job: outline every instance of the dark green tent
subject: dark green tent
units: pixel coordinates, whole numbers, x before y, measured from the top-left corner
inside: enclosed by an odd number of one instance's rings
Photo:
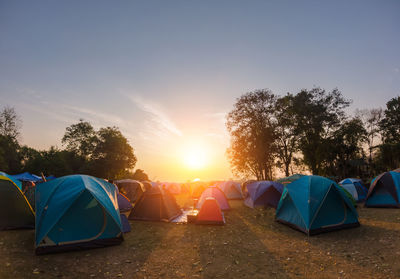
[[[0,174],[0,230],[14,229],[23,228],[34,228],[35,218],[33,210],[26,198],[14,181],[6,175]]]
[[[182,214],[182,212],[172,194],[167,190],[160,189],[158,186],[156,186],[144,192],[137,202],[129,215],[129,219],[136,220],[159,221],[170,221]]]

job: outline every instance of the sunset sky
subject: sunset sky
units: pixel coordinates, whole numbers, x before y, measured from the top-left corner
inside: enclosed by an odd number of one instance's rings
[[[0,84],[1,108],[6,105],[14,107],[23,121],[21,143],[40,149],[46,149],[53,145],[60,147],[65,128],[82,118],[92,123],[95,127],[118,126],[134,148],[138,160],[137,167],[145,170],[153,180],[172,181],[185,181],[189,179],[227,179],[232,177],[225,153],[230,141],[225,126],[225,116],[240,95],[253,89],[268,88],[279,95],[317,86],[330,90],[336,87],[348,98],[354,99],[349,114],[357,108],[383,107],[388,100],[400,94],[400,1],[273,1],[37,1],[0,1]]]

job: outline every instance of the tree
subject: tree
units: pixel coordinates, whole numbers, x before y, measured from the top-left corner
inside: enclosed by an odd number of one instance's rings
[[[354,118],[343,122],[339,129],[336,130],[332,137],[325,139],[324,144],[325,147],[324,151],[325,157],[324,167],[322,170],[322,174],[328,176],[334,176],[344,178],[357,174],[361,177],[362,173],[360,167],[365,164],[364,153],[362,146],[367,140],[367,132],[364,127],[362,121],[358,118]]]
[[[134,179],[140,181],[148,181],[149,179],[148,175],[144,172],[145,171],[141,169],[137,169],[134,173],[132,177],[132,179]]]
[[[49,150],[39,151],[32,156],[26,163],[24,167],[24,170],[32,173],[39,174],[43,172],[46,176],[49,175],[62,176],[72,174],[77,172],[70,168],[70,164],[67,159],[67,155],[71,152],[64,150],[60,150],[52,145]]]
[[[141,169],[136,169],[136,170],[133,174],[132,172],[128,170],[120,173],[116,176],[113,178],[118,179],[127,179],[127,178],[136,180],[141,181],[148,181],[149,179],[148,175]]]
[[[21,146],[19,150],[19,158],[20,156],[22,170],[25,172],[26,171],[31,172],[33,171],[27,169],[30,168],[30,164],[32,164],[32,161],[39,156],[40,156],[40,152],[36,150],[25,145],[26,146]]]
[[[348,107],[351,102],[344,98],[339,90],[335,89],[329,92],[319,88],[314,88],[310,90],[305,89],[293,96],[293,120],[296,124],[296,134],[299,135],[299,149],[303,156],[303,162],[311,170],[313,174],[323,174],[323,170],[326,159],[326,150],[327,144],[331,144],[335,141],[331,138],[343,122],[345,118],[344,108]]]
[[[18,153],[19,147],[19,145],[16,139],[9,135],[0,135],[0,170],[1,170],[8,173],[17,173],[19,172],[21,167],[21,163],[20,158]]]
[[[291,165],[294,160],[294,153],[298,150],[298,146],[299,136],[296,130],[296,123],[297,122],[293,121],[294,117],[294,100],[293,95],[287,93],[287,95],[277,99],[275,110],[276,125],[274,130],[276,141],[275,143],[277,156],[279,160],[277,161],[278,166],[283,165],[286,177],[290,175],[289,169]]]
[[[91,155],[94,149],[94,143],[96,140],[96,133],[94,129],[90,123],[80,118],[79,123],[70,126],[66,128],[66,131],[62,139],[62,144],[65,145],[67,150],[74,152],[78,155],[88,159]]]
[[[369,153],[369,161],[371,164],[372,160],[372,157],[373,151],[376,147],[376,144],[379,139],[380,126],[379,125],[382,119],[383,115],[383,110],[380,108],[375,108],[377,109],[372,109],[356,110],[356,116],[361,119],[366,130],[367,134],[367,146]]]
[[[385,111],[384,112],[384,118],[381,120],[380,125],[383,137],[385,142],[387,143],[391,142],[396,143],[400,141],[400,96],[393,98],[387,102]]]
[[[87,162],[80,156],[76,154],[72,151],[65,150],[61,150],[53,146],[48,150],[40,151],[30,148],[24,145],[20,150],[20,157],[22,161],[22,171],[26,171],[31,173],[40,174],[42,171],[46,176],[50,175],[61,176],[72,174],[81,173],[86,173],[90,174],[87,166]]]
[[[106,128],[102,128],[97,132],[97,136],[95,139],[94,149],[92,154],[90,163],[92,167],[93,174],[100,177],[113,179],[119,175],[119,174],[127,172],[135,166],[137,160],[134,154],[134,150],[129,144],[127,139],[122,134],[117,127],[108,127]]]
[[[12,173],[19,172],[21,165],[19,156],[18,152],[19,148],[18,137],[20,133],[21,121],[14,108],[10,107],[5,107],[0,113],[0,169],[3,171]]]
[[[228,114],[226,125],[231,137],[231,144],[227,151],[233,171],[238,174],[243,175],[253,175],[259,180],[272,180],[273,176],[274,158],[274,112],[276,101],[276,96],[269,90],[265,89],[247,93],[240,97],[235,104],[233,110]]]
[[[21,122],[21,121],[14,108],[10,107],[5,107],[0,113],[0,135],[6,136],[16,140],[20,134]]]
[[[381,132],[382,138],[382,143],[379,147],[379,152],[377,162],[381,167],[381,170],[394,169],[400,167],[400,96],[393,98],[387,102],[385,111],[384,112],[384,116],[380,123]]]
[[[100,177],[113,179],[125,174],[129,174],[130,170],[135,166],[137,160],[134,154],[133,148],[129,145],[128,141],[122,134],[117,127],[112,127],[102,128],[98,131],[95,131],[92,125],[88,122],[80,119],[79,123],[67,127],[62,142],[66,147],[63,157],[67,164],[69,170],[76,172],[85,173]]]

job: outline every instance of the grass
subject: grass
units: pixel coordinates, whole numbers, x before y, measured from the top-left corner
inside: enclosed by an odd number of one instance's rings
[[[392,209],[368,209],[358,206],[361,227],[323,234],[310,237],[274,221],[274,209],[256,210],[245,207],[241,201],[231,201],[232,210],[225,215],[227,224],[223,226],[204,226],[149,222],[131,222],[132,232],[125,235],[125,240],[121,245],[105,248],[39,256],[34,256],[34,230],[5,231],[0,231],[0,278],[319,278],[400,278],[400,210]],[[178,200],[181,204],[185,203],[185,197],[179,196]]]

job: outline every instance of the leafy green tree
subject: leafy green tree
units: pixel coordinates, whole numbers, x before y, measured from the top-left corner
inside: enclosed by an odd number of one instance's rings
[[[293,109],[294,115],[293,120],[296,124],[296,134],[299,135],[299,148],[303,157],[303,163],[310,169],[313,174],[323,174],[324,170],[324,164],[326,160],[326,152],[327,144],[333,144],[332,138],[335,132],[345,120],[345,114],[344,109],[349,106],[350,102],[344,98],[339,90],[335,89],[329,92],[319,88],[314,88],[310,90],[305,89],[293,96]]]
[[[19,153],[18,155],[19,145],[16,139],[11,136],[7,135],[0,135],[0,170],[12,174],[20,172],[21,167],[21,163]]]
[[[0,170],[10,173],[18,173],[21,167],[21,164],[18,152],[19,148],[18,137],[20,135],[21,121],[14,108],[10,107],[5,107],[0,113]]]
[[[136,169],[136,170],[133,175],[132,178],[133,179],[140,181],[148,181],[149,179],[148,175],[143,171],[145,170],[140,169]]]
[[[367,145],[369,156],[369,163],[372,162],[374,150],[378,147],[378,143],[380,139],[380,123],[383,117],[383,110],[380,108],[376,108],[374,109],[369,109],[357,110],[356,113],[357,117],[360,118],[367,133]]]
[[[293,95],[287,93],[287,95],[277,99],[275,107],[274,115],[276,119],[276,122],[274,130],[275,136],[276,153],[278,158],[277,164],[279,167],[283,166],[286,176],[290,176],[290,167],[295,160],[294,155],[298,150],[299,136],[296,129],[296,122],[292,120],[294,120],[294,100]]]
[[[241,96],[234,105],[234,109],[228,114],[226,125],[231,137],[231,144],[227,151],[232,169],[237,174],[246,176],[253,175],[259,180],[272,180],[273,176],[274,160],[274,140],[274,113],[276,102],[276,96],[269,90],[255,90],[257,91],[247,93]]]
[[[32,173],[39,174],[42,172],[47,176],[49,175],[62,176],[74,173],[70,167],[69,169],[69,164],[65,157],[65,153],[69,151],[64,151],[60,150],[53,146],[49,150],[41,151],[37,153],[27,162],[25,166],[25,170]]]
[[[75,153],[80,156],[84,157],[85,159],[89,159],[95,147],[96,133],[94,129],[90,123],[80,118],[79,123],[70,126],[66,128],[66,131],[62,139],[62,144],[65,145],[67,150]]]
[[[400,96],[393,98],[387,102],[385,111],[384,112],[384,117],[381,122],[380,125],[383,137],[383,141],[387,143],[396,143],[400,141]]]
[[[14,108],[10,107],[5,107],[0,113],[0,135],[6,136],[11,138],[15,140],[17,140],[18,136],[20,135],[21,121]]]
[[[90,163],[91,165],[93,174],[100,177],[109,178],[113,179],[123,173],[124,173],[135,166],[137,160],[133,149],[129,144],[127,139],[122,134],[117,127],[109,127],[105,128],[101,128],[97,133],[97,137],[95,139],[95,147],[92,154]]]
[[[27,169],[27,168],[32,161],[39,156],[40,156],[40,152],[32,148],[25,145],[23,146],[21,146],[19,150],[19,155],[21,162],[22,171],[24,172],[26,171],[31,172],[31,171]]]
[[[132,179],[140,181],[148,181],[149,179],[148,175],[141,169],[136,169],[134,173],[129,170],[124,171],[120,172],[117,176],[114,176],[115,179]]]
[[[48,150],[41,151],[37,151],[31,148],[25,146],[20,149],[20,155],[23,160],[23,166],[22,171],[25,171],[36,174],[40,174],[42,171],[46,176],[50,175],[61,176],[72,174],[81,173],[85,173],[89,174],[87,163],[83,158],[72,151],[65,150],[61,150],[53,146]]]
[[[333,136],[324,140],[325,146],[324,152],[325,156],[324,168],[322,170],[322,174],[329,176],[334,176],[344,178],[356,175],[361,177],[362,173],[360,167],[366,164],[365,160],[365,156],[363,148],[363,144],[367,141],[367,132],[364,127],[362,121],[358,118],[354,118],[344,122],[335,132]]]
[[[387,102],[385,111],[384,112],[384,116],[380,124],[382,139],[382,143],[379,147],[379,155],[377,159],[377,163],[381,166],[381,170],[385,170],[399,168],[400,164],[400,96],[393,98]]]

